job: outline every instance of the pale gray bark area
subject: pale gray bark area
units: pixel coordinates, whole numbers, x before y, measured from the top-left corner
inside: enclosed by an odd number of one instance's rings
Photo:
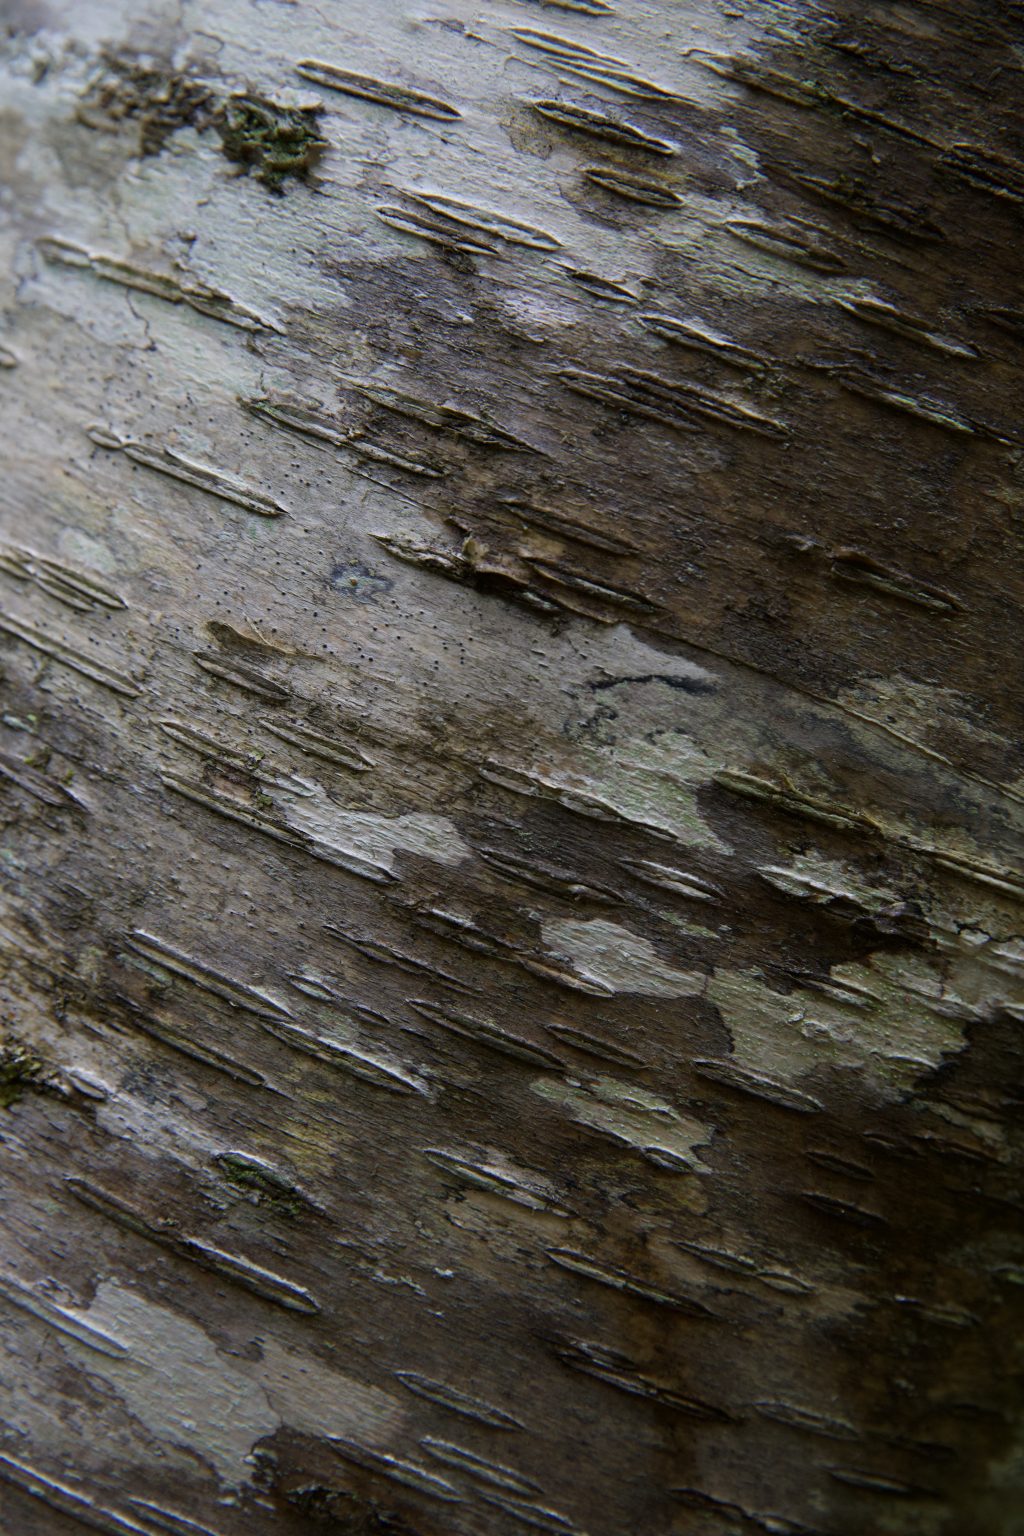
[[[675,0],[5,0],[0,5],[0,399],[5,469],[0,528],[0,1180],[0,1523],[10,1536],[463,1533],[1006,1536],[1024,1530],[1020,1403],[1022,933],[1020,679],[1021,46],[1019,7],[912,0],[901,6]]]

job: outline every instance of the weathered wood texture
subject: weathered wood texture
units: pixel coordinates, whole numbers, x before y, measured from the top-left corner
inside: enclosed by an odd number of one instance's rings
[[[976,0],[634,0],[4,0],[0,116],[4,484],[0,562],[2,899],[0,1522],[7,1536],[349,1533],[747,1536],[1001,1536],[1024,1530],[1021,1441],[1021,672],[1022,8]]]

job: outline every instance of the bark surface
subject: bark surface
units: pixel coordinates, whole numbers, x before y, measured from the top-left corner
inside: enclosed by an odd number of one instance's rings
[[[4,0],[0,10],[2,541],[0,548],[0,1523],[11,1536],[300,1536],[529,1536],[1007,1536],[1024,1530],[1020,1395],[1022,902],[1020,261],[1024,20],[1016,0],[835,0]]]

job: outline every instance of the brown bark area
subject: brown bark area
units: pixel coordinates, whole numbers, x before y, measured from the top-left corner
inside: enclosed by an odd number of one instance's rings
[[[1021,1059],[1020,423],[1021,19],[1017,5],[784,6],[451,5],[345,17],[235,0],[107,18],[51,1],[10,11],[2,121],[10,208],[2,392],[11,466],[0,561],[3,1028],[0,1110],[0,1513],[20,1534],[474,1533],[1010,1536],[1020,1529]]]

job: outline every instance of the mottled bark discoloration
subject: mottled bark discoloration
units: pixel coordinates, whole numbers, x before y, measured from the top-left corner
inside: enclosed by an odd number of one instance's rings
[[[1019,1527],[1021,901],[1019,600],[1020,36],[1017,8],[917,0],[902,6],[497,0],[316,9],[279,0],[38,1],[4,15],[0,131],[7,204],[0,394],[9,452],[0,560],[2,897],[0,1511],[19,1534],[464,1533],[1007,1536]]]

